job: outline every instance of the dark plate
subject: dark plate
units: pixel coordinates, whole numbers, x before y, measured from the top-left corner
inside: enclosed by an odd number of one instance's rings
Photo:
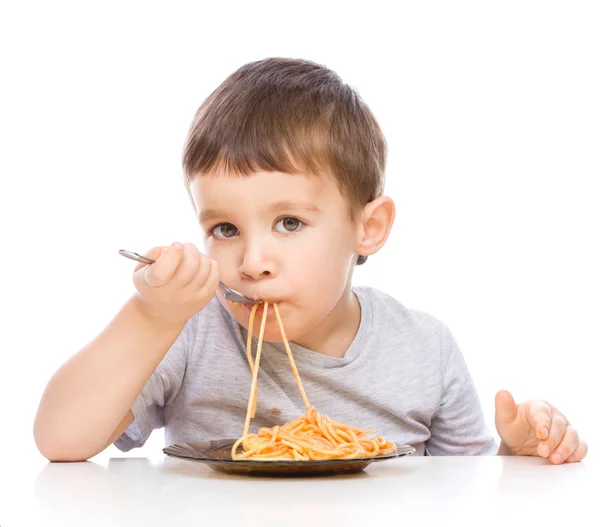
[[[204,463],[214,470],[231,474],[291,476],[315,475],[328,475],[347,474],[359,472],[373,462],[386,460],[414,454],[415,449],[408,445],[397,445],[397,453],[369,458],[343,460],[345,459],[310,461],[279,461],[231,460],[231,450],[236,439],[225,439],[194,443],[176,444],[163,449],[164,453],[170,456],[188,459]]]

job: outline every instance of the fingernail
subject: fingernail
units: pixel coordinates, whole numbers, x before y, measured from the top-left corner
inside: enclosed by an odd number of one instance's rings
[[[559,463],[562,462],[563,458],[561,454],[559,453],[555,453],[552,455],[552,459],[555,463]]]
[[[166,247],[162,249],[161,254],[162,256],[168,249],[168,247]]]
[[[576,456],[572,455],[567,459],[567,462],[571,463],[575,461],[575,457]]]
[[[184,247],[182,243],[176,242],[173,245],[175,249],[180,250]]]

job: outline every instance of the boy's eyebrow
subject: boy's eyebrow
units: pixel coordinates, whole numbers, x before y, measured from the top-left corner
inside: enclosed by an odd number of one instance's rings
[[[281,201],[275,203],[268,207],[269,210],[274,212],[291,211],[306,211],[318,214],[322,211],[317,206],[311,203],[294,201]],[[204,209],[198,216],[200,223],[204,223],[225,216],[226,212],[215,209]]]
[[[202,211],[201,211],[199,215],[198,216],[200,223],[203,223],[208,222],[224,215],[225,214],[221,211],[214,209],[206,209]]]
[[[306,202],[290,201],[281,201],[271,205],[270,209],[276,212],[280,212],[286,210],[302,210],[315,213],[321,213],[320,209],[315,205],[311,203]]]

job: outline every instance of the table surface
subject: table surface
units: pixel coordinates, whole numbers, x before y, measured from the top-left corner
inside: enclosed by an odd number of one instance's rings
[[[265,526],[265,521],[276,521],[276,526],[372,526],[374,521],[379,525],[506,525],[509,520],[517,524],[543,525],[570,524],[580,518],[588,525],[600,525],[598,507],[600,488],[596,466],[585,462],[552,467],[545,459],[508,457],[406,457],[372,464],[363,472],[355,475],[315,478],[271,478],[226,475],[213,471],[201,463],[162,456],[155,458],[108,458],[101,463],[95,460],[81,463],[39,463],[34,470],[18,470],[18,459],[12,472],[0,469],[0,526],[24,525],[89,526],[218,525]]]

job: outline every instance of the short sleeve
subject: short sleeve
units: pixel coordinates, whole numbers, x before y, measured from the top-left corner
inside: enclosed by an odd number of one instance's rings
[[[114,443],[116,447],[125,452],[144,445],[153,430],[164,427],[164,408],[174,400],[181,387],[186,367],[189,350],[194,344],[197,331],[197,316],[193,316],[188,322],[179,336],[158,366],[134,402],[131,408],[135,420]]]
[[[496,442],[490,430],[486,425],[482,408],[472,379],[462,354],[459,349],[455,340],[447,327],[443,326],[441,341],[442,363],[442,396],[439,410],[432,421],[430,428],[431,437],[426,443],[426,454],[433,455],[496,455],[498,448]]]

